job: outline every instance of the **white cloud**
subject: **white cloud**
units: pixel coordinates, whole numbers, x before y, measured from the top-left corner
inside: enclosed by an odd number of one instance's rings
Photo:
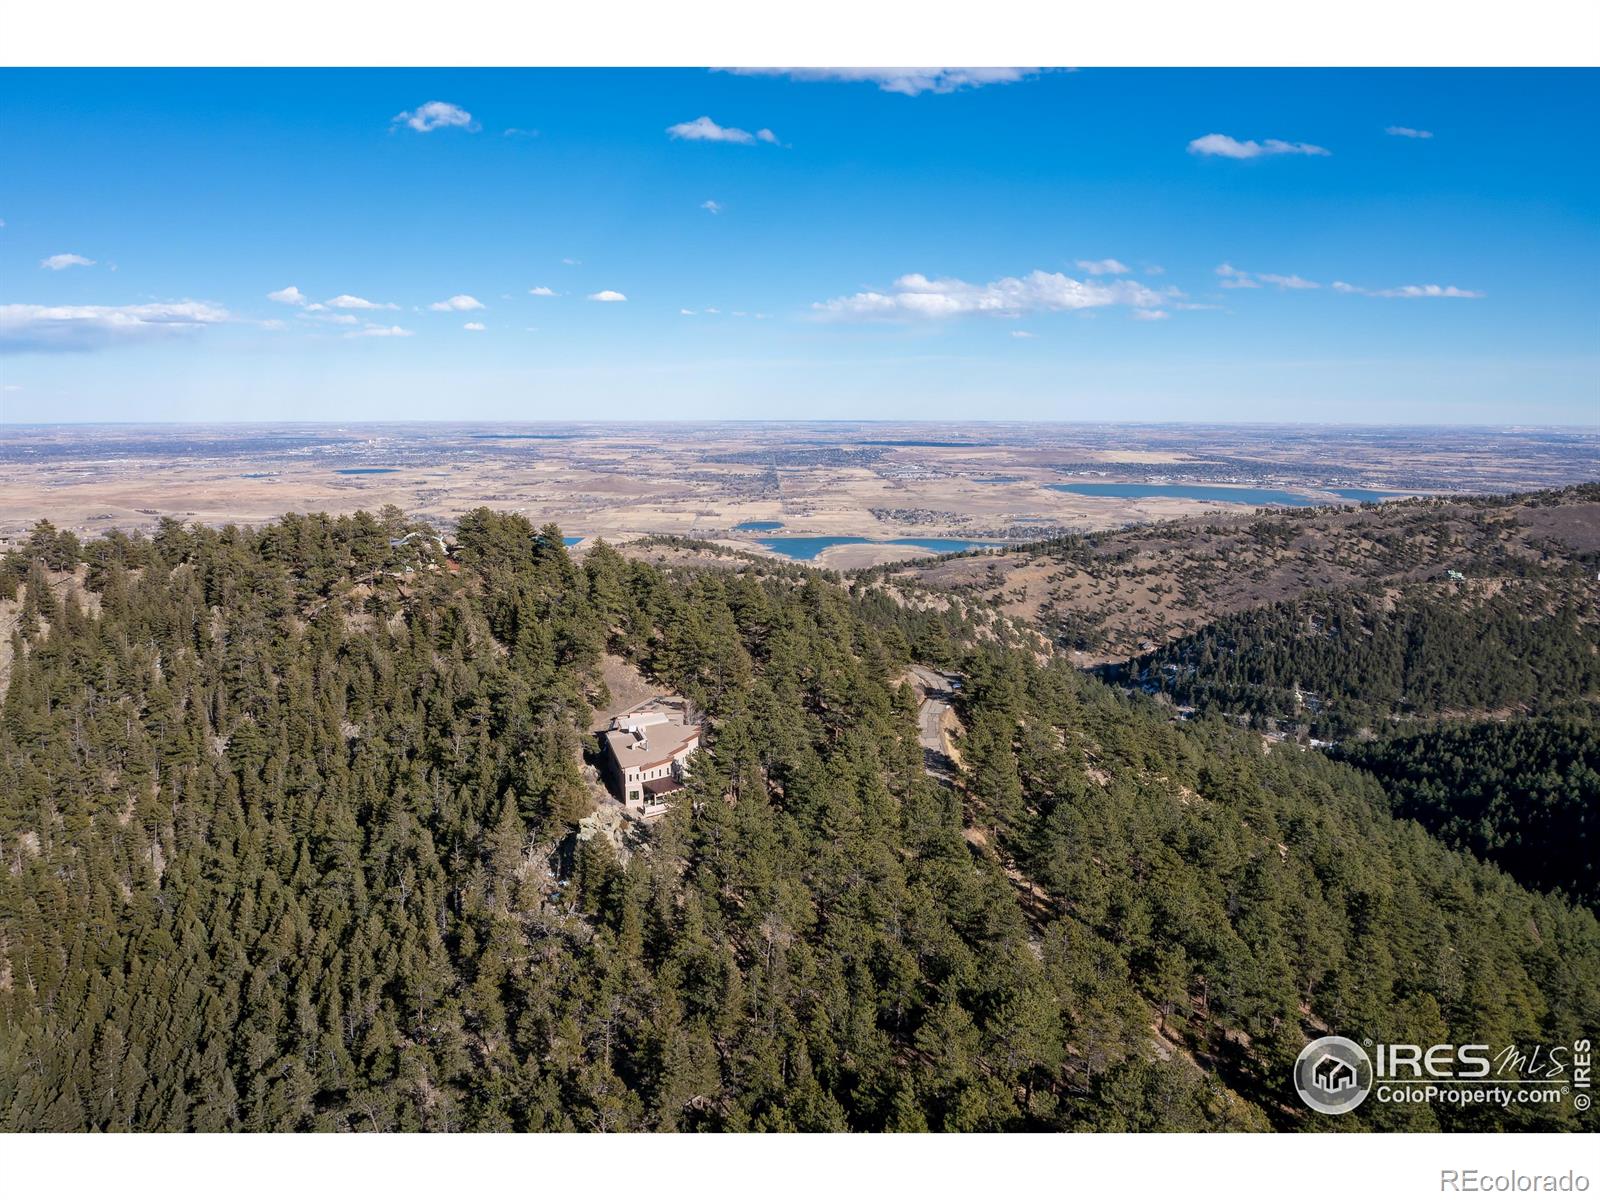
[[[1274,285],[1284,290],[1299,290],[1318,289],[1321,285],[1315,282],[1307,280],[1297,275],[1283,275],[1268,273],[1261,273],[1256,277],[1265,283]]]
[[[301,320],[346,326],[353,326],[361,324],[360,319],[354,315],[346,313],[335,313],[327,312],[323,305],[315,305],[297,314]]]
[[[696,310],[685,308],[680,308],[680,315],[691,316],[697,315]]]
[[[1481,291],[1462,289],[1454,286],[1433,284],[1421,285],[1405,285],[1381,289],[1371,289],[1355,286],[1342,281],[1335,281],[1332,285],[1333,290],[1345,294],[1352,294],[1383,298],[1401,298],[1405,299],[1432,298],[1482,299],[1487,294]]]
[[[73,266],[94,266],[96,261],[77,254],[67,253],[61,253],[46,258],[40,261],[40,268],[56,271],[62,270]]]
[[[1379,290],[1373,294],[1383,297],[1410,298],[1454,298],[1475,299],[1484,298],[1485,292],[1465,289],[1447,285],[1428,284],[1426,285],[1409,285]]]
[[[1028,340],[1035,339],[1037,335],[1030,331],[1024,330],[1012,330],[1010,336],[1015,339]]]
[[[1430,139],[1434,136],[1432,132],[1403,126],[1391,126],[1386,128],[1386,133],[1393,136],[1416,139]]]
[[[624,294],[618,291],[607,289],[590,294],[587,298],[592,301],[607,303],[625,302],[627,298]]]
[[[392,119],[392,125],[404,124],[418,133],[426,133],[442,128],[456,127],[465,129],[470,132],[479,128],[469,112],[454,104],[435,100],[423,104],[413,111],[403,111]]]
[[[719,215],[723,210],[723,206],[713,199],[708,199],[700,204],[699,207],[713,215]]]
[[[1295,275],[1286,275],[1270,273],[1254,273],[1238,269],[1226,262],[1215,268],[1221,288],[1248,289],[1258,288],[1265,284],[1276,286],[1281,290],[1306,290],[1320,288],[1320,284]]]
[[[720,126],[708,116],[702,116],[692,121],[679,123],[668,127],[667,132],[673,139],[750,144],[758,140],[775,145],[778,139],[770,129],[760,129],[754,134],[741,128]]]
[[[342,294],[327,301],[326,307],[351,310],[378,310],[383,309],[392,310],[399,307],[392,303],[374,302],[361,297],[348,294]],[[323,306],[313,305],[309,308],[314,310]]]
[[[452,311],[461,312],[481,310],[486,306],[472,295],[458,294],[445,300],[433,303],[429,307],[431,311],[446,312]]]
[[[886,68],[737,68],[734,73],[749,74],[785,75],[800,81],[871,82],[885,92],[913,96],[926,92],[945,94],[966,88],[1016,82],[1037,72],[1038,68]]]
[[[552,289],[545,286],[537,286],[529,289],[529,294],[533,296],[542,297],[553,297],[559,295]]]
[[[362,311],[391,310],[398,309],[396,304],[375,302],[355,295],[341,294],[325,302],[314,302],[296,286],[291,285],[267,294],[267,299],[274,302],[301,308],[307,313],[324,313],[331,309]],[[330,316],[321,319],[344,323],[355,323],[356,319],[352,317],[339,318]]]
[[[107,345],[188,334],[230,320],[230,313],[219,305],[187,300],[173,303],[149,303],[120,306],[83,305],[75,306],[47,306],[28,304],[0,305],[0,347],[22,350],[85,350]]]
[[[536,129],[532,129],[515,127],[511,127],[504,130],[503,136],[517,138],[536,138],[540,136],[540,131]]]
[[[487,328],[483,323],[474,321],[463,324],[463,330],[478,332],[483,331]]]
[[[1220,278],[1220,286],[1227,288],[1257,288],[1261,285],[1247,272],[1236,269],[1228,263],[1222,263],[1214,271]]]
[[[976,284],[953,278],[932,280],[918,273],[899,277],[890,293],[867,291],[812,304],[813,311],[827,318],[943,318],[971,314],[984,314],[1013,317],[1032,312],[1079,310],[1118,305],[1157,307],[1164,303],[1167,297],[1132,281],[1099,282],[1073,279],[1065,275],[1036,270],[1023,277],[1006,277],[990,282]]]
[[[1332,153],[1323,147],[1307,143],[1293,143],[1277,139],[1268,139],[1261,143],[1253,140],[1240,141],[1226,135],[1212,133],[1192,140],[1188,145],[1189,153],[1200,155],[1217,156],[1236,159],[1250,159],[1263,156],[1288,154],[1293,155],[1328,156]]]
[[[348,338],[369,337],[389,338],[394,337],[409,337],[414,336],[413,331],[401,327],[397,325],[383,326],[369,324],[361,329],[349,332],[343,336]]]
[[[1112,257],[1100,260],[1076,260],[1076,267],[1092,276],[1098,276],[1108,274],[1118,275],[1130,273],[1131,268]]]
[[[1164,310],[1156,309],[1135,309],[1132,313],[1133,318],[1142,321],[1157,321],[1169,319],[1170,313]]]
[[[581,265],[582,260],[580,259],[568,257],[562,259],[561,262],[565,265],[572,266]]]

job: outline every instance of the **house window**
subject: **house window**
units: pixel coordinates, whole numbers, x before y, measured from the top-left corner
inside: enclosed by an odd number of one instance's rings
[[[628,795],[630,802],[637,802],[640,798],[640,792],[636,788],[629,791]]]

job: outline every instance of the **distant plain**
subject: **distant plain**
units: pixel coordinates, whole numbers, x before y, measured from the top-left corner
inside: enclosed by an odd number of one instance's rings
[[[456,423],[328,425],[0,425],[0,548],[43,518],[81,534],[153,528],[162,517],[213,524],[258,524],[290,511],[348,512],[390,505],[447,528],[465,511],[485,505],[558,524],[568,536],[623,541],[654,535],[693,537],[763,554],[784,554],[838,569],[875,565],[980,544],[1012,543],[1213,511],[1246,512],[1258,505],[1346,504],[1395,495],[1513,492],[1600,478],[1600,430],[1580,429],[1222,425],[795,423],[652,424],[648,425]]]

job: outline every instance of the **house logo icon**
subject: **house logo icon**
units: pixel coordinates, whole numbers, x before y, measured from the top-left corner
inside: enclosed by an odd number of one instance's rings
[[[1312,1072],[1313,1079],[1322,1089],[1331,1093],[1341,1093],[1357,1086],[1356,1073],[1353,1067],[1334,1055],[1326,1053],[1314,1066]]]
[[[1348,1038],[1330,1035],[1313,1041],[1302,1050],[1295,1063],[1294,1082],[1301,1099],[1313,1110],[1328,1115],[1340,1115],[1352,1111],[1365,1100],[1372,1088],[1373,1072],[1369,1057],[1361,1046]]]

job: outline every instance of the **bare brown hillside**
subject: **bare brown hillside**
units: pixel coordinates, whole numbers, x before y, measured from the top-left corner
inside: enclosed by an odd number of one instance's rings
[[[1315,509],[1173,521],[1048,542],[1001,554],[979,554],[885,570],[885,580],[915,583],[990,603],[1018,621],[1037,621],[1084,665],[1124,658],[1190,632],[1223,615],[1294,597],[1308,590],[1437,578],[1452,570],[1477,580],[1594,570],[1600,558],[1600,485],[1583,486],[1516,497],[1410,501],[1352,510]]]

